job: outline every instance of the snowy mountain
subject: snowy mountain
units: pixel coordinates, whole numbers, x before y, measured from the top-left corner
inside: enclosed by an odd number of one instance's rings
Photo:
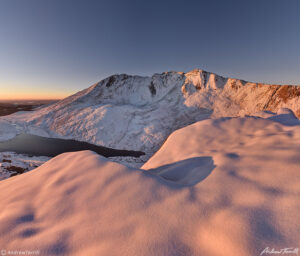
[[[233,117],[251,115],[264,110],[276,112],[283,107],[292,109],[296,116],[300,117],[300,86],[283,86],[252,83],[241,80],[223,77],[201,70],[194,70],[188,73],[178,72],[167,72],[160,74],[155,74],[151,77],[131,76],[123,74],[109,77],[92,86],[50,106],[31,112],[22,112],[0,118],[0,140],[6,140],[15,136],[20,133],[28,133],[51,137],[71,138],[113,148],[143,151],[147,153],[145,160],[159,149],[169,135],[175,130],[204,119],[222,117]]]

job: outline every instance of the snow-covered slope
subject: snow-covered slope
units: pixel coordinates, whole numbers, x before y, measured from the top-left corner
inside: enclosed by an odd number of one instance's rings
[[[38,167],[43,164],[50,159],[49,157],[41,156],[30,156],[21,154],[17,154],[14,152],[0,152],[0,181],[16,175],[19,175],[25,172],[30,171]]]
[[[148,171],[131,168],[112,162],[91,152],[66,153],[51,160],[35,170],[0,182],[0,203],[3,207],[0,214],[0,242],[2,250],[39,251],[40,255],[155,255],[159,256],[188,255],[226,256],[231,255],[251,256],[260,254],[267,247],[277,249],[299,247],[300,177],[300,129],[299,122],[289,111],[282,111],[278,117],[263,113],[266,119],[254,117],[236,118],[221,118],[213,120],[204,120],[174,132],[160,149],[144,166]]]
[[[158,150],[170,133],[189,124],[211,117],[225,117],[250,115],[259,111],[268,110],[275,112],[282,107],[287,107],[293,110],[296,115],[300,117],[300,87],[294,86],[282,86],[251,83],[236,79],[226,78],[200,70],[194,70],[188,73],[176,72],[168,72],[160,74],[156,74],[151,77],[129,76],[124,74],[111,76],[90,87],[51,106],[32,112],[17,113],[13,115],[0,118],[0,140],[5,140],[14,136],[19,133],[30,133],[45,136],[71,138],[109,147],[114,148],[144,151],[149,157]]]

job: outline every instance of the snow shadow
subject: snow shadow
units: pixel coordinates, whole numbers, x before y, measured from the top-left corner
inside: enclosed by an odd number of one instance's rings
[[[295,126],[300,125],[300,121],[290,109],[281,109],[278,113],[277,115],[268,118],[266,119],[271,120],[287,126]]]
[[[182,185],[188,186],[192,186],[202,181],[209,176],[215,167],[212,157],[204,157],[196,157],[187,159],[170,164],[162,166],[147,171],[159,176],[165,180],[173,182]]]

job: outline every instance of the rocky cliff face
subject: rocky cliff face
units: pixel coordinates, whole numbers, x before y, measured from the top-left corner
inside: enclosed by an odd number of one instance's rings
[[[160,74],[156,74],[151,77],[131,76],[123,74],[111,76],[88,88],[48,107],[29,113],[12,115],[1,120],[2,124],[2,134],[0,129],[0,138],[4,140],[3,130],[9,129],[10,138],[15,134],[24,132],[53,137],[63,137],[86,141],[108,147],[144,151],[149,157],[161,146],[171,132],[200,120],[217,117],[229,117],[251,115],[261,111],[269,111],[276,112],[281,108],[290,108],[296,116],[300,117],[300,86],[258,84],[230,78],[226,78],[201,70],[194,70],[188,73],[178,72],[167,72]]]
[[[296,116],[300,117],[300,86],[284,85],[273,85],[248,82],[238,79],[226,78],[200,70],[195,70],[185,74],[186,80],[183,86],[183,94],[185,95],[188,104],[193,105],[201,104],[209,99],[208,107],[213,110],[213,116],[236,116],[251,115],[260,111],[269,111],[276,112],[281,108],[291,108]]]

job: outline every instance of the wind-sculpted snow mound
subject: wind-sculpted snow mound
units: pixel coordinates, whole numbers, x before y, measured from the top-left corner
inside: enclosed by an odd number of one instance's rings
[[[201,120],[209,118],[241,116],[250,115],[260,111],[267,110],[275,112],[283,107],[290,108],[299,118],[300,114],[300,87],[292,86],[267,85],[247,82],[236,79],[226,78],[201,70],[195,70],[187,73],[179,72],[168,72],[160,74],[156,74],[151,77],[131,76],[123,74],[109,77],[90,87],[48,107],[29,113],[18,113],[11,116],[0,118],[0,140],[11,138],[20,133],[29,133],[44,136],[70,138],[88,142],[112,148],[126,149],[147,152],[146,159],[159,149],[171,132]]]
[[[247,256],[260,255],[267,247],[271,249],[295,248],[299,246],[299,202],[300,188],[299,171],[300,129],[298,124],[284,125],[278,120],[249,117],[245,118],[225,118],[202,121],[174,132],[159,151],[142,167],[147,170],[129,168],[112,162],[89,151],[63,154],[49,161],[35,170],[0,182],[0,203],[3,207],[0,216],[0,242],[4,251],[39,251],[41,255],[160,255],[164,256],[183,255],[200,255],[217,256],[240,255]]]
[[[178,130],[172,133],[161,148],[141,167],[144,169],[161,168],[170,164],[179,162],[183,160],[190,159],[201,156],[215,156],[215,159],[228,160],[228,167],[234,171],[235,167],[235,163],[244,163],[258,170],[266,167],[266,163],[270,164],[270,169],[274,164],[274,170],[279,169],[285,169],[282,163],[299,164],[297,158],[300,148],[300,122],[289,109],[280,109],[277,115],[267,112],[265,117],[250,116],[242,118],[223,118],[204,120]],[[254,157],[259,158],[255,161],[250,160]],[[291,154],[285,153],[290,151]],[[290,158],[292,154],[294,157]]]

